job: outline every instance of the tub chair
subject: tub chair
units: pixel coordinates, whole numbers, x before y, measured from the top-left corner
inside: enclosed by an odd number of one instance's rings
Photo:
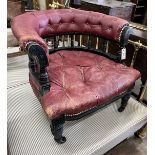
[[[118,109],[119,112],[123,112],[129,99],[136,80],[140,77],[139,71],[124,65],[125,55],[125,46],[128,42],[128,39],[132,31],[129,25],[128,21],[115,17],[95,12],[72,9],[61,9],[57,10],[50,10],[31,12],[20,15],[14,18],[12,24],[11,24],[14,35],[19,40],[20,48],[26,52],[27,52],[29,59],[29,81],[35,95],[40,102],[51,123],[50,125],[52,133],[56,142],[62,144],[67,140],[63,134],[63,124],[67,121],[71,121],[79,119],[95,112],[99,109],[105,107],[110,104],[114,103],[115,100],[121,99],[120,107]],[[109,43],[115,44],[118,48],[112,53],[108,52],[107,49]]]

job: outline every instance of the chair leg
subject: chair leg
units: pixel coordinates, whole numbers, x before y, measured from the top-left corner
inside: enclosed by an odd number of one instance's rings
[[[119,112],[123,112],[125,109],[128,103],[129,98],[130,100],[131,92],[131,91],[132,90],[128,91],[126,95],[122,97],[121,105],[118,109]]]
[[[62,117],[58,119],[51,120],[51,126],[50,124],[52,135],[53,133],[54,139],[57,143],[62,144],[65,142],[66,142],[66,137],[62,136],[63,132],[63,125],[65,121],[63,117]]]

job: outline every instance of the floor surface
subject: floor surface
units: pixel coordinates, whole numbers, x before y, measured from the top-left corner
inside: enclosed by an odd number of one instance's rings
[[[104,154],[107,155],[147,155],[147,138],[145,137],[144,139],[138,138],[137,138],[134,136],[130,138],[126,140],[125,140],[121,143],[119,144],[108,152]]]
[[[147,153],[147,138],[142,139],[134,137],[132,137],[128,139],[123,141],[123,142],[119,144],[115,147],[106,153],[104,154],[107,155],[146,155]],[[10,58],[8,60],[8,74],[11,74],[13,69],[18,69],[20,73],[21,70],[21,76],[24,77],[24,74],[23,69],[26,70],[27,70],[27,56],[20,56],[22,57]],[[8,79],[8,84],[11,88],[12,87],[16,85],[12,82],[13,79],[17,85],[18,83],[18,78],[20,78],[20,81],[22,81],[22,83],[27,83],[28,79],[26,79],[22,80],[20,76],[17,78],[16,76],[12,75],[12,80],[9,80]],[[14,80],[16,79],[17,81]],[[20,86],[20,83],[19,84]]]

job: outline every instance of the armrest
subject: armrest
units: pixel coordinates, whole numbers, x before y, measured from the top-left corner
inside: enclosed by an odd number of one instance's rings
[[[33,76],[38,83],[39,83],[40,87],[41,94],[43,94],[50,90],[50,84],[48,74],[46,68],[48,65],[48,59],[44,50],[38,43],[33,42],[26,44],[26,51],[28,52],[29,60],[29,65],[30,71]]]
[[[11,28],[14,35],[17,39],[19,42],[20,48],[23,50],[25,50],[27,45],[30,42],[34,42],[39,44],[44,50],[47,55],[48,51],[48,48],[46,43],[41,37],[39,31],[39,22],[34,14],[35,13],[24,13],[24,14],[17,16],[14,18],[11,24]]]
[[[38,43],[34,42],[29,42],[28,44],[27,42],[26,48],[25,46],[27,53],[28,51],[28,54],[29,58],[30,58],[37,63],[38,66],[39,64],[39,72],[40,72],[42,68],[46,68],[48,65],[48,59],[46,54],[44,50]]]
[[[125,26],[122,30],[120,34],[119,40],[119,42],[120,40],[119,45],[121,49],[118,53],[119,54],[118,58],[118,62],[123,63],[125,65],[126,65],[124,61],[126,58],[127,57],[122,55],[126,55],[126,49],[125,51],[121,50],[128,44],[128,40],[131,34],[133,33],[132,28],[128,27],[130,26]]]
[[[128,44],[128,40],[131,34],[133,34],[132,28],[128,27],[130,26],[125,26],[122,30],[120,34],[120,46],[122,47],[126,47],[124,46]]]
[[[42,94],[50,90],[50,84],[47,71],[46,72],[46,68],[48,65],[48,48],[46,43],[41,37],[39,31],[39,22],[34,13],[25,13],[14,18],[12,24],[11,22],[11,26],[13,33],[18,40],[19,40],[19,44],[21,49],[27,51],[29,58],[29,65],[30,71],[33,76],[36,80],[40,86],[40,90]]]

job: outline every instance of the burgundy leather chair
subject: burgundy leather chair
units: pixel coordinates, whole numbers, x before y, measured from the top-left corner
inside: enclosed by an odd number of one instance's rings
[[[12,31],[19,41],[21,49],[26,50],[29,58],[29,80],[32,88],[36,96],[39,100],[46,114],[51,121],[51,125],[50,125],[52,133],[56,142],[63,143],[67,140],[62,134],[64,122],[79,119],[84,116],[90,114],[120,98],[122,98],[121,105],[117,111],[121,112],[124,110],[130,97],[131,91],[134,86],[135,81],[140,77],[140,73],[134,69],[123,65],[123,49],[127,43],[131,31],[126,20],[95,12],[72,9],[62,9],[58,10],[50,10],[27,13],[15,17],[12,23]],[[120,50],[115,52],[115,54],[110,54],[100,47],[100,44],[107,45],[107,40],[118,45]]]

